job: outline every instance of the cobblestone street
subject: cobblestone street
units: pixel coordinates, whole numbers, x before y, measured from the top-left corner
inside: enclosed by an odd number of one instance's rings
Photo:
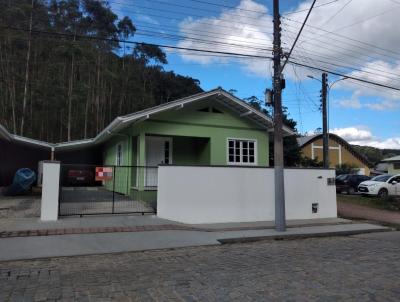
[[[8,262],[0,262],[0,301],[254,301],[334,301],[341,300],[364,301],[398,301],[400,296],[400,232],[391,232],[355,236],[282,241],[268,241],[252,243],[127,253]]]

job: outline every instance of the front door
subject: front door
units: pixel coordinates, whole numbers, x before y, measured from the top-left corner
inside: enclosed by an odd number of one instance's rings
[[[145,185],[148,187],[157,187],[157,166],[161,164],[172,164],[172,138],[167,137],[147,136],[146,139],[146,149],[146,181]]]

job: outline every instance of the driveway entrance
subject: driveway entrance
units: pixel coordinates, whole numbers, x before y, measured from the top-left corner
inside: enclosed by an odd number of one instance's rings
[[[137,180],[149,174],[149,167],[126,166],[101,166],[103,167],[84,165],[61,165],[60,186],[59,216],[106,214],[137,213],[155,213],[155,208],[157,188],[156,178],[151,190],[140,189],[137,184],[144,183]],[[157,175],[157,168],[151,168],[151,173],[155,178]]]

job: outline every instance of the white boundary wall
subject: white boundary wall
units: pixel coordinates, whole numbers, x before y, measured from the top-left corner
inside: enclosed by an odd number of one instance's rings
[[[275,213],[274,200],[274,170],[270,168],[233,167],[160,166],[158,173],[157,215],[162,218],[190,224],[203,223],[246,222],[265,221],[273,221]],[[327,185],[327,178],[335,178],[335,171],[326,169],[285,169],[284,173],[285,181],[286,213],[286,220],[298,219],[329,218],[337,217],[336,194],[335,185]],[[318,203],[318,213],[312,213],[312,203]]]
[[[52,221],[58,219],[59,197],[59,192],[60,166],[60,162],[50,161],[43,161],[43,178],[42,189],[41,212],[41,221]]]

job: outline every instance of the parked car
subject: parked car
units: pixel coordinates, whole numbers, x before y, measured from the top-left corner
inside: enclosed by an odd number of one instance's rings
[[[343,174],[338,176],[337,176],[335,180],[336,188],[337,193],[345,192],[348,194],[353,194],[358,191],[358,187],[360,183],[371,179],[369,176],[352,174]]]
[[[67,180],[67,184],[70,185],[93,185],[94,183],[94,172],[88,169],[82,168],[75,168],[67,170],[67,176],[66,174]]]
[[[400,174],[395,175],[391,175],[385,174],[387,175],[380,175],[373,178],[371,180],[362,182],[358,187],[358,191],[364,195],[369,195],[381,197],[385,197],[389,195],[400,195]]]

